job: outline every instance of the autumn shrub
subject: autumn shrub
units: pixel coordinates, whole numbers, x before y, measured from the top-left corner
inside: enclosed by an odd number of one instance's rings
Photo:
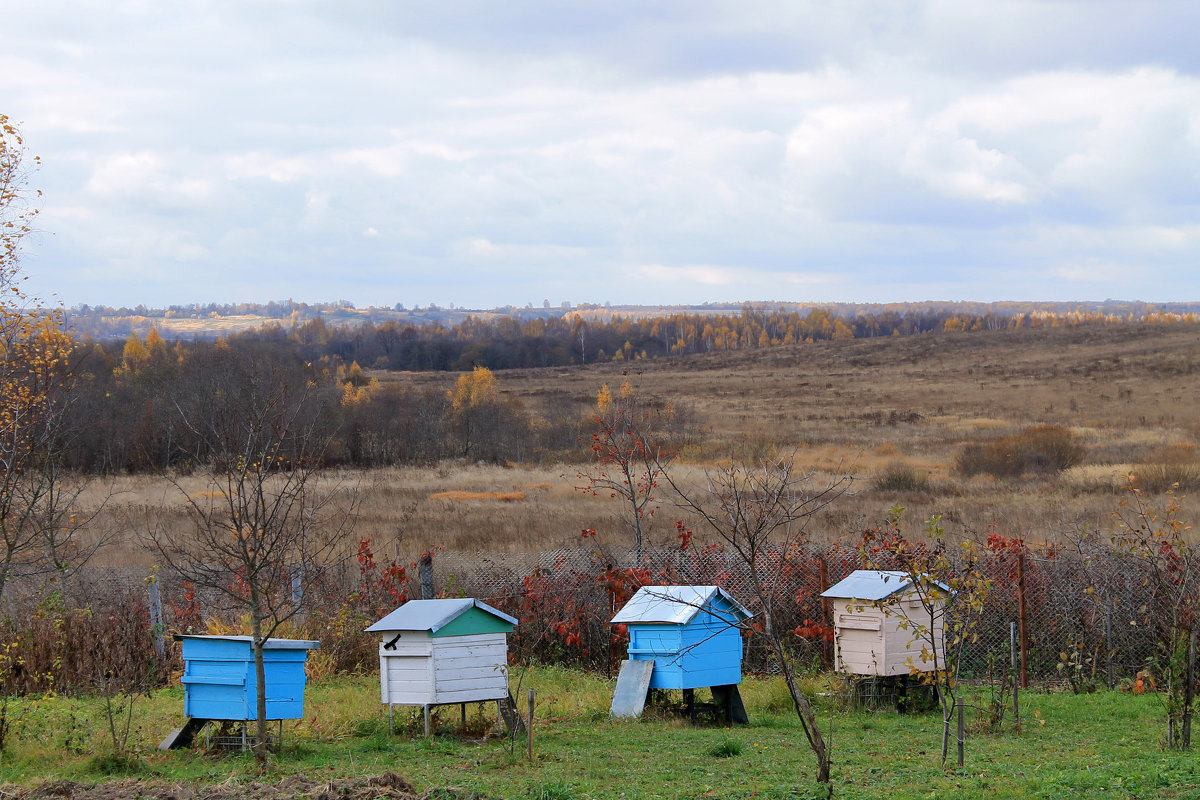
[[[121,691],[146,689],[165,682],[169,656],[165,651],[161,656],[156,652],[146,597],[143,591],[109,589],[104,596],[90,599],[85,603],[53,589],[37,600],[30,599],[20,611],[12,607],[0,622],[0,636],[5,645],[3,660],[5,668],[0,676],[0,692],[7,695],[21,695],[37,693],[90,694],[102,687],[118,687]]]
[[[956,452],[955,463],[957,471],[964,476],[986,474],[1002,478],[1017,477],[1027,474],[1052,474],[1071,468],[1082,461],[1086,451],[1077,436],[1063,425],[1041,425],[1027,428],[1019,432],[986,441],[965,444]]]
[[[918,471],[903,462],[892,462],[874,477],[873,485],[876,490],[888,492],[904,492],[909,493],[926,491],[931,487],[928,473]]]
[[[1173,443],[1156,448],[1147,454],[1133,469],[1137,486],[1144,491],[1155,493],[1161,493],[1171,489],[1189,489],[1200,486],[1200,463],[1198,463],[1195,446],[1188,443]]]

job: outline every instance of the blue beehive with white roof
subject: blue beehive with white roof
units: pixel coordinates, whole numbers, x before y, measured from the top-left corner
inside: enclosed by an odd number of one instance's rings
[[[184,672],[181,681],[185,690],[185,715],[198,720],[248,721],[256,718],[257,687],[251,636],[219,636],[181,635]],[[269,639],[262,645],[265,675],[266,719],[271,720],[298,719],[304,716],[305,668],[308,651],[319,647],[319,642],[307,640]]]
[[[629,660],[654,662],[649,689],[689,689],[740,684],[743,647],[740,624],[753,615],[724,590],[716,586],[645,586],[613,617],[612,624],[627,624],[629,635]]]

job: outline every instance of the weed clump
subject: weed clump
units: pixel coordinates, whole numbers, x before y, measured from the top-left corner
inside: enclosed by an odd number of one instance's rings
[[[878,491],[912,493],[929,491],[930,481],[928,473],[918,471],[901,462],[895,462],[890,464],[881,472],[876,475],[873,482],[874,488]]]
[[[709,748],[708,754],[715,758],[724,758],[733,757],[741,754],[743,750],[744,746],[743,742],[734,738],[724,738]]]
[[[1200,464],[1197,460],[1196,449],[1194,445],[1183,443],[1175,443],[1158,447],[1145,456],[1134,468],[1137,486],[1142,490],[1157,494],[1172,489],[1190,489],[1200,486]]]
[[[1027,474],[1050,475],[1070,468],[1080,463],[1085,455],[1085,449],[1076,435],[1063,425],[1040,425],[984,442],[970,443],[962,446],[956,455],[955,464],[958,473],[968,477],[979,474],[987,474],[999,478],[1017,477]]]

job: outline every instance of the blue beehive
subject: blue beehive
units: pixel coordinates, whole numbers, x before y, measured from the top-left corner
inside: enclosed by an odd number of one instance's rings
[[[739,624],[753,615],[719,586],[648,586],[640,589],[611,621],[627,625],[630,638],[628,652],[630,661],[652,661],[654,665],[649,685],[653,689],[690,689],[740,684],[743,646]]]
[[[192,719],[246,721],[256,719],[256,680],[251,636],[176,636],[181,641],[185,668],[182,682],[185,688],[185,714]],[[268,720],[301,719],[304,714],[305,667],[308,651],[319,647],[319,642],[306,640],[267,639],[263,651],[266,689],[266,716]]]

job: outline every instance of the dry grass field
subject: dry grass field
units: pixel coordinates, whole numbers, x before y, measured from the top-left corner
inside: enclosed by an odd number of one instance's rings
[[[1149,482],[1183,478],[1184,519],[1199,520],[1198,503],[1187,496],[1200,477],[1196,449],[1200,436],[1200,326],[1127,324],[1088,327],[958,333],[828,342],[699,356],[497,373],[501,389],[535,416],[551,408],[585,416],[602,383],[614,388],[627,378],[638,391],[666,398],[690,415],[697,433],[674,469],[683,480],[699,480],[706,465],[730,458],[752,459],[773,451],[793,452],[817,483],[845,473],[856,478],[850,491],[811,524],[814,538],[847,540],[880,521],[889,506],[903,505],[911,528],[940,512],[949,528],[1055,541],[1077,527],[1107,528],[1130,471]],[[615,500],[581,494],[574,464],[502,467],[446,462],[435,466],[328,475],[330,485],[356,488],[359,504],[358,536],[373,538],[377,552],[410,560],[424,550],[534,551],[579,542],[581,529],[596,528],[600,544],[625,542]],[[1045,423],[1069,427],[1086,450],[1081,464],[1061,474],[1002,479],[960,476],[953,467],[960,447]],[[153,524],[183,526],[181,490],[163,480],[122,476],[113,485],[93,488],[94,499],[113,493],[95,524],[131,532]],[[457,374],[380,374],[378,378],[450,389]],[[651,527],[651,539],[673,540],[672,522],[681,515],[664,502]],[[877,487],[878,478],[896,470],[917,476],[903,492]],[[123,548],[104,557],[126,563],[140,557]],[[207,490],[184,483],[186,492]]]

